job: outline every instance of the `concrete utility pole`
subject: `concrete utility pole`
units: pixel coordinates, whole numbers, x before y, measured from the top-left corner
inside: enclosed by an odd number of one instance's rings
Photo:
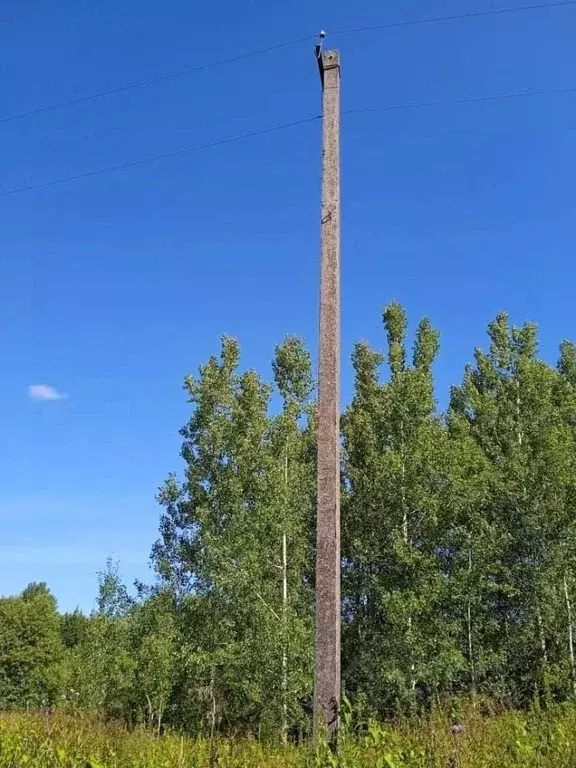
[[[341,615],[340,592],[340,410],[339,396],[340,384],[340,156],[339,141],[340,125],[340,68],[338,51],[324,51],[318,45],[316,49],[322,85],[323,119],[323,163],[322,174],[320,326],[317,473],[317,544],[316,567],[316,647],[314,721],[315,733],[326,726],[331,741],[335,741],[339,725],[340,691],[340,629]]]

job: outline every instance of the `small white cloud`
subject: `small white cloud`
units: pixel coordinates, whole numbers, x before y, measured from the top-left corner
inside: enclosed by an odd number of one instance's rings
[[[59,392],[58,390],[51,386],[44,384],[35,384],[28,387],[28,394],[30,399],[40,401],[56,401],[65,399],[67,395]]]

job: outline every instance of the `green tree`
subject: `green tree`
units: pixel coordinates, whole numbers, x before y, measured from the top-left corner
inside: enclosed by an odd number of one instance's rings
[[[83,642],[87,629],[89,618],[82,613],[78,608],[70,613],[64,613],[61,617],[61,633],[63,643],[66,649],[74,649]]]
[[[273,490],[272,503],[269,508],[271,537],[277,541],[277,556],[273,560],[281,579],[281,589],[274,588],[268,599],[278,604],[278,595],[282,596],[277,612],[277,628],[281,657],[280,701],[282,706],[281,727],[283,742],[287,740],[289,726],[305,724],[301,705],[311,698],[313,677],[313,621],[314,601],[313,592],[315,509],[315,466],[316,452],[312,368],[310,356],[300,339],[289,337],[276,350],[273,367],[276,390],[282,401],[282,411],[271,422],[271,448],[273,467],[270,480]]]
[[[110,558],[107,561],[105,571],[98,573],[98,586],[97,609],[98,614],[112,618],[126,615],[133,606],[134,602],[129,595],[126,587],[122,581],[119,571],[119,564]]]
[[[453,681],[452,691],[456,693],[469,692],[473,695],[485,689],[487,681],[497,678],[501,669],[502,659],[498,652],[500,627],[491,608],[498,601],[500,569],[498,565],[502,543],[499,537],[499,526],[491,504],[492,472],[491,464],[472,435],[469,422],[459,409],[453,408],[447,414],[448,437],[446,463],[441,492],[441,521],[442,537],[439,549],[441,568],[448,585],[446,596],[445,613],[457,628],[457,650],[465,662]]]
[[[239,350],[236,341],[224,338],[220,359],[212,357],[196,377],[187,377],[185,385],[194,412],[182,432],[186,474],[181,485],[172,475],[159,494],[165,509],[161,523],[161,537],[152,554],[165,587],[172,589],[177,598],[194,591],[195,637],[188,650],[187,667],[194,683],[186,689],[192,691],[209,729],[238,727],[271,735],[286,731],[288,718],[296,718],[301,696],[309,691],[309,644],[311,601],[310,596],[309,530],[312,508],[309,429],[302,425],[310,392],[310,360],[299,343],[290,339],[276,351],[275,370],[277,385],[284,403],[282,415],[274,418],[270,415],[271,386],[264,383],[254,371],[238,372]]]
[[[20,596],[0,599],[0,703],[4,707],[49,706],[58,700],[62,687],[61,665],[64,651],[60,630],[60,623],[55,599],[44,583],[29,585]]]
[[[489,603],[482,609],[496,630],[487,638],[493,657],[500,659],[499,670],[493,669],[491,677],[521,702],[536,691],[545,696],[564,691],[571,684],[566,643],[559,640],[558,616],[565,616],[569,577],[561,563],[569,562],[574,540],[572,507],[575,449],[573,428],[566,419],[569,377],[537,358],[537,332],[533,323],[514,328],[503,312],[489,325],[490,348],[487,354],[478,349],[475,354],[475,367],[467,369],[462,387],[453,392],[452,411],[467,420],[473,437],[490,463],[492,473],[489,506],[485,513],[491,524],[495,546],[485,577],[491,584]],[[560,366],[570,370],[570,348],[565,346]],[[563,618],[564,630],[568,619]]]
[[[127,723],[132,721],[135,708],[135,685],[136,665],[132,643],[132,617],[134,606],[121,579],[117,564],[108,561],[105,571],[98,576],[99,590],[96,602],[97,607],[91,616],[80,622],[77,616],[72,620],[69,615],[66,620],[69,647],[66,659],[66,701],[74,707],[84,708],[106,717],[124,719]]]
[[[357,345],[353,359],[356,373],[356,394],[344,417],[345,474],[347,491],[344,506],[344,569],[345,665],[347,690],[366,699],[371,709],[382,715],[398,706],[411,707],[452,678],[463,662],[454,642],[455,628],[443,611],[446,588],[437,553],[442,536],[439,527],[447,436],[441,421],[435,413],[431,367],[438,350],[438,335],[426,319],[419,322],[410,366],[407,362],[405,311],[396,303],[384,310],[384,323],[388,341],[389,381],[379,382],[379,368],[384,356],[363,344]]]
[[[136,609],[132,618],[133,643],[135,648],[136,686],[140,696],[146,701],[147,719],[150,726],[155,723],[159,735],[164,715],[172,694],[182,639],[178,632],[173,595],[167,592],[159,591]]]

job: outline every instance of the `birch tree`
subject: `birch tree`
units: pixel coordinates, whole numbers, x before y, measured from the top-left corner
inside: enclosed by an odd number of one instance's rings
[[[165,584],[182,596],[191,590],[202,604],[196,604],[197,636],[189,650],[188,666],[195,681],[198,701],[206,702],[206,720],[212,732],[218,726],[229,729],[234,722],[254,734],[286,734],[300,699],[307,693],[307,667],[301,649],[308,649],[310,599],[303,599],[305,565],[309,554],[307,531],[312,511],[308,480],[311,471],[301,469],[309,459],[299,434],[308,396],[309,360],[300,344],[290,339],[276,351],[275,374],[285,408],[278,418],[270,417],[271,385],[265,384],[254,371],[239,372],[239,347],[233,339],[224,339],[220,359],[212,357],[196,377],[187,377],[185,386],[194,411],[182,432],[186,475],[181,485],[171,476],[159,495],[165,509],[161,525],[161,538],[154,550],[154,559]]]

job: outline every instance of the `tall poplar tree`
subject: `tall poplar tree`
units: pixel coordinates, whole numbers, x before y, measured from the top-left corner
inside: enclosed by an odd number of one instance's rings
[[[186,473],[182,485],[172,476],[159,495],[165,509],[161,525],[161,538],[154,550],[155,563],[166,585],[171,585],[177,595],[194,592],[193,624],[187,664],[193,684],[188,687],[204,712],[205,725],[212,734],[218,728],[241,727],[255,734],[283,735],[298,716],[299,702],[309,692],[308,666],[311,599],[303,596],[310,588],[305,576],[309,571],[308,528],[312,512],[309,438],[301,427],[310,395],[310,360],[297,340],[289,340],[277,350],[274,369],[284,411],[274,419],[270,414],[271,385],[265,384],[254,371],[239,373],[239,347],[233,339],[224,339],[220,359],[211,358],[196,377],[187,377],[185,386],[194,412],[182,432]]]
[[[537,332],[533,323],[514,328],[502,312],[489,325],[490,348],[487,354],[478,349],[475,354],[475,366],[467,369],[462,387],[453,392],[452,410],[467,419],[473,436],[489,461],[493,472],[487,516],[492,523],[494,548],[485,576],[492,586],[490,601],[484,610],[498,630],[487,638],[493,655],[500,658],[500,669],[492,677],[497,689],[507,689],[515,701],[522,702],[536,693],[545,697],[565,689],[574,673],[565,674],[570,651],[559,639],[558,616],[567,612],[563,604],[570,587],[559,567],[561,550],[574,539],[571,531],[573,514],[567,503],[572,493],[574,465],[574,431],[566,422],[561,400],[566,394],[559,372],[537,357]],[[565,617],[564,628],[572,621]]]
[[[383,384],[379,382],[379,367],[384,357],[361,343],[355,349],[356,392],[344,420],[345,469],[347,489],[344,507],[344,566],[345,666],[347,688],[355,694],[363,694],[372,709],[382,714],[398,705],[411,708],[431,690],[437,690],[460,661],[454,650],[453,628],[441,611],[446,586],[438,562],[439,521],[442,459],[446,437],[441,420],[436,416],[431,368],[438,350],[438,335],[426,319],[419,322],[410,365],[407,359],[406,340],[407,317],[401,306],[393,303],[384,310],[384,322],[388,343],[389,380]]]

